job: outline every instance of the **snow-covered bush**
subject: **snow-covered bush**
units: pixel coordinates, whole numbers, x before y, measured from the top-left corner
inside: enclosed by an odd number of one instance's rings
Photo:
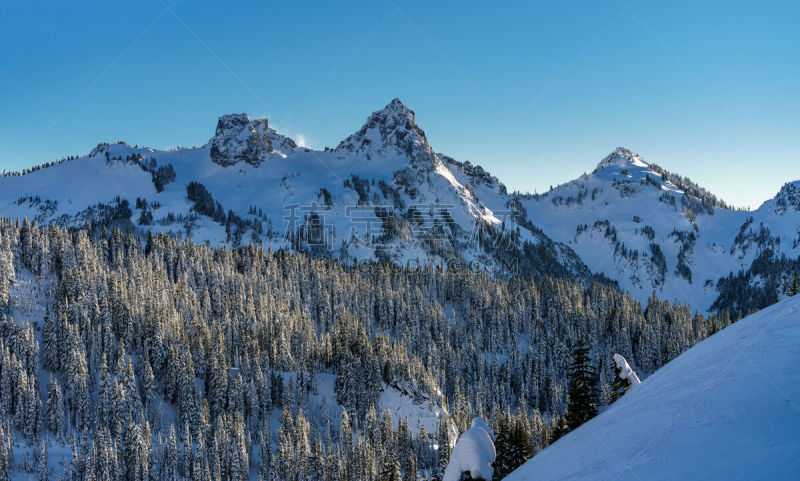
[[[441,481],[481,480],[491,480],[493,473],[492,465],[495,460],[496,453],[493,441],[494,437],[488,425],[480,418],[474,418],[470,429],[461,435],[452,451],[449,463]]]

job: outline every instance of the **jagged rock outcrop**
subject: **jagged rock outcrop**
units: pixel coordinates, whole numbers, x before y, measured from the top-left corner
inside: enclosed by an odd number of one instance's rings
[[[273,149],[285,154],[286,154],[294,150],[297,146],[296,142],[290,138],[277,132],[275,129],[267,128],[266,119],[264,119],[264,127],[263,131],[267,132]]]
[[[413,165],[424,170],[432,170],[435,164],[439,161],[428,143],[425,133],[415,122],[415,114],[396,97],[384,108],[371,114],[361,129],[344,140],[336,147],[336,151],[343,153],[365,153],[368,159],[372,156],[385,154],[388,149],[407,154],[410,158]]]
[[[222,115],[219,119],[214,137],[210,141],[211,146],[210,157],[213,162],[225,167],[230,166],[242,161],[257,167],[272,150],[271,141],[268,132],[267,119],[258,119],[251,121],[247,113]]]
[[[474,165],[468,160],[463,162],[456,160],[451,157],[441,153],[436,153],[437,157],[444,162],[447,167],[451,170],[460,170],[469,179],[476,184],[481,184],[498,191],[503,194],[507,193],[506,186],[500,182],[500,180],[484,169],[479,165]]]

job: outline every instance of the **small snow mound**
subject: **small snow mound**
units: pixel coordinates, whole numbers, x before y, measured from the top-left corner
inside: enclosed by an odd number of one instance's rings
[[[496,458],[496,453],[493,441],[494,437],[488,425],[480,418],[474,418],[470,429],[463,433],[459,438],[451,454],[450,460],[444,474],[442,481],[459,481],[463,473],[468,473],[474,479],[492,480],[493,470],[492,464]]]
[[[627,361],[622,355],[618,354],[614,354],[613,358],[616,365],[621,371],[619,375],[620,379],[627,379],[632,387],[639,385],[641,382],[638,376],[630,366]]]

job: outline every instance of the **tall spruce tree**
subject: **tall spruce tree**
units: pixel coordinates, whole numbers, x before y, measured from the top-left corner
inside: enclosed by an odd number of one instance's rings
[[[56,378],[51,375],[48,387],[47,402],[45,412],[45,422],[49,431],[54,434],[60,439],[65,435],[64,418],[63,397]]]
[[[402,481],[402,475],[400,465],[396,455],[394,451],[390,451],[387,457],[384,461],[379,477],[379,481]]]
[[[590,350],[587,344],[582,340],[577,340],[572,352],[572,361],[569,368],[569,381],[568,402],[565,416],[567,424],[571,431],[598,414],[599,394],[597,388],[597,375],[589,356]]]
[[[48,464],[47,442],[43,439],[40,444],[40,447],[38,453],[37,478],[37,481],[48,481],[50,478]]]

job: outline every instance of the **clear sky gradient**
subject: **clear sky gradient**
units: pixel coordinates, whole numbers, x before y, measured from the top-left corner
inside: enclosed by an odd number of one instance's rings
[[[0,1],[0,169],[17,169],[71,155],[88,153],[98,142],[120,140],[158,148],[203,144],[212,136],[218,115],[235,111],[268,117],[273,126],[315,148],[334,145],[361,126],[367,115],[399,96],[415,113],[435,150],[484,166],[514,190],[541,191],[593,169],[599,160],[618,145],[626,146],[665,168],[686,175],[734,205],[755,207],[775,194],[784,182],[800,178],[800,2],[780,2],[615,0],[495,2],[374,0],[362,2],[128,1],[28,2]]]

